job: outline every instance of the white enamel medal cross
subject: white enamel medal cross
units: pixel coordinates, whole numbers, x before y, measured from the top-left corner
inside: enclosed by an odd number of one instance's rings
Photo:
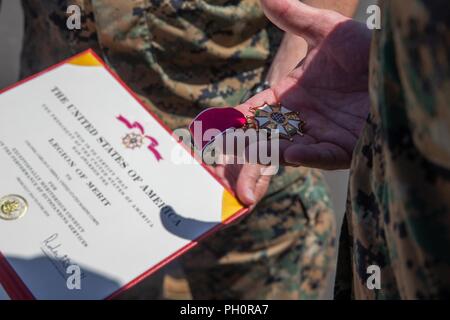
[[[248,119],[248,126],[258,130],[274,130],[278,131],[280,137],[292,141],[294,136],[297,135],[304,136],[304,128],[305,122],[300,117],[300,113],[292,111],[279,104],[273,106],[266,103],[262,107],[256,108],[251,108],[250,110],[254,115]]]

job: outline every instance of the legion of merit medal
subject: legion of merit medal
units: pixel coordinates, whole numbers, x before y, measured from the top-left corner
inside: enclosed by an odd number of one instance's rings
[[[258,130],[268,130],[266,131],[274,130],[278,132],[280,137],[292,141],[295,135],[304,136],[304,126],[306,123],[301,118],[299,113],[288,109],[279,103],[276,105],[270,105],[266,103],[262,107],[256,108],[251,108],[250,110],[253,114],[253,116],[247,118],[247,127]]]
[[[10,195],[0,198],[0,218],[4,220],[15,220],[20,218],[25,215],[28,208],[28,204],[26,200],[22,197],[18,195]]]

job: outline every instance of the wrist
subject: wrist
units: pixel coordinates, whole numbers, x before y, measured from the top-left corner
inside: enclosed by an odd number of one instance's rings
[[[257,84],[245,93],[240,102],[242,104],[252,97],[270,88],[271,86],[271,84],[269,80],[266,80],[262,82],[258,84]]]

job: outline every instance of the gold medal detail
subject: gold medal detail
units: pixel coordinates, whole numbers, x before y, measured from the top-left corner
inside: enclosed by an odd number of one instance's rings
[[[275,105],[270,105],[266,103],[262,107],[256,108],[251,108],[250,110],[253,114],[253,116],[247,118],[247,122],[246,127],[258,130],[275,130],[279,132],[280,137],[292,141],[294,136],[297,135],[304,136],[304,128],[305,122],[300,117],[300,113],[292,111],[279,104]]]
[[[122,140],[123,144],[126,148],[131,149],[141,148],[144,142],[144,138],[142,135],[135,133],[128,133]]]
[[[26,200],[22,197],[18,195],[8,195],[0,199],[0,219],[7,220],[15,220],[20,218],[24,216],[28,208],[28,204]]]

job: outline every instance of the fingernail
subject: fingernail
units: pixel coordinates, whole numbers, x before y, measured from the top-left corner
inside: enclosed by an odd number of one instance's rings
[[[247,189],[246,193],[246,197],[253,205],[256,201],[256,198],[254,193],[251,189]]]

